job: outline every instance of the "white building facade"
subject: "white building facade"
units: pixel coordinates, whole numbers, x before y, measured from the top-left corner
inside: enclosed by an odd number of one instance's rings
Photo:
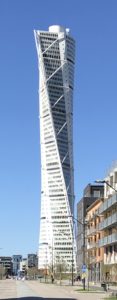
[[[69,30],[59,26],[49,26],[49,31],[41,31],[35,30],[34,32],[39,64],[39,95],[40,117],[40,132],[41,154],[41,208],[40,229],[39,244],[38,261],[40,269],[44,269],[51,265],[55,265],[59,261],[66,265],[67,269],[75,268],[75,245],[73,224],[74,204],[74,191],[73,168],[73,93],[75,53],[75,44],[74,40],[71,36]]]

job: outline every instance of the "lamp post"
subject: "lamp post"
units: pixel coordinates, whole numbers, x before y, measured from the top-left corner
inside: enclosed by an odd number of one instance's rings
[[[72,264],[71,268],[72,278],[71,277],[72,287],[74,284],[74,225],[73,227],[74,221],[72,224]],[[63,233],[63,234],[69,236],[67,234],[62,231],[60,232]],[[73,217],[71,216],[66,216],[68,217],[72,217],[73,220]]]
[[[83,226],[83,266],[85,266],[86,257],[85,256],[85,245],[86,247],[85,242],[85,231],[86,227],[85,227],[87,223],[88,222],[82,222],[78,220],[78,219],[71,215],[72,216],[67,216],[70,217],[75,221]],[[83,288],[85,291],[85,276],[83,279]],[[72,273],[73,275],[73,271],[72,269]],[[72,266],[73,268],[73,265]]]
[[[51,250],[51,278],[53,284],[54,281],[54,252],[53,254],[54,250],[53,239],[52,237],[51,245],[49,245],[49,247]]]
[[[52,239],[52,275],[51,273],[52,284],[54,281],[54,268],[53,255],[54,248],[53,245],[53,237]]]
[[[73,223],[72,225],[72,287],[74,284],[74,236],[73,227]]]
[[[74,224],[73,226],[74,222],[73,221],[72,226],[72,265],[71,269],[72,275],[72,287],[74,284]],[[70,217],[73,219],[75,219],[71,216],[67,216]]]

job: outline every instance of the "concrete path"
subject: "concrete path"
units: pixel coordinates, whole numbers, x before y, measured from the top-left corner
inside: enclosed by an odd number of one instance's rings
[[[17,292],[16,283],[12,280],[0,280],[0,299],[4,299],[17,298]]]
[[[41,283],[37,281],[26,281],[6,280],[1,280],[0,283],[0,299],[8,299],[17,300],[15,299],[24,300],[57,300],[61,299],[62,300],[66,299],[69,300],[73,299],[80,300],[99,300],[105,297],[105,293],[86,293],[84,294],[77,291],[76,292],[77,287],[75,286],[58,286],[50,284]]]

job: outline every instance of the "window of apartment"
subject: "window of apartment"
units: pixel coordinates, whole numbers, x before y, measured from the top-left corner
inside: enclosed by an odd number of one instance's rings
[[[109,250],[112,255],[112,247],[111,245]]]
[[[113,186],[113,176],[111,176],[110,179],[110,185]]]
[[[110,227],[109,231],[109,235],[113,234],[112,233],[112,229]]]
[[[100,256],[100,248],[98,248],[98,256]]]
[[[106,248],[106,255],[108,255],[108,248]]]
[[[115,172],[115,183],[117,183],[117,172]]]
[[[94,190],[93,195],[93,196],[97,198],[100,197],[100,191],[98,190]]]
[[[117,252],[117,244],[114,245],[114,251],[116,255]]]

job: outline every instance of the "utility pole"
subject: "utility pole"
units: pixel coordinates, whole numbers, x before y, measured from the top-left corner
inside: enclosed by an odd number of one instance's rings
[[[52,283],[54,283],[54,272],[53,259],[54,258],[53,255],[53,249],[54,251],[53,242],[53,237],[52,240],[52,274],[51,275]]]
[[[72,287],[74,284],[74,238],[73,225],[74,224],[72,221]]]
[[[85,227],[86,225],[85,220],[82,222],[78,220],[78,219],[73,216],[68,216],[72,218],[72,220],[78,221],[76,222],[80,224],[83,226],[83,266],[86,268],[85,262],[86,260],[85,252],[86,254],[85,247]],[[83,288],[85,291],[85,275],[84,273],[83,284]]]
[[[85,259],[86,261],[85,256],[85,222],[83,222],[83,265],[85,265]],[[85,291],[85,276],[83,279],[83,288]]]

